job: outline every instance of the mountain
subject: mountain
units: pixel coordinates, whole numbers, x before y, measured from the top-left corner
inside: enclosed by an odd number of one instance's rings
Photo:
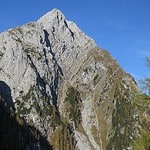
[[[0,92],[2,105],[1,109],[10,112],[5,116],[7,127],[13,123],[15,129],[11,128],[5,136],[5,132],[0,135],[0,139],[7,139],[9,132],[14,133],[20,142],[16,140],[19,146],[15,149],[34,149],[75,150],[126,150],[135,149],[138,147],[145,149],[150,146],[147,142],[150,138],[148,135],[149,131],[149,97],[141,94],[135,81],[131,75],[124,72],[117,62],[111,56],[108,52],[98,47],[95,42],[78,28],[77,25],[70,21],[67,21],[64,15],[58,9],[54,9],[41,17],[37,22],[31,22],[21,26],[11,29],[0,34]],[[2,120],[0,123],[1,130],[5,128],[5,122]],[[5,142],[0,142],[1,145],[5,147]],[[11,140],[12,135],[9,140],[12,145]],[[48,140],[49,146],[46,147]],[[18,136],[17,132],[22,136]],[[23,137],[23,142],[20,141]],[[24,134],[29,136],[23,136]]]

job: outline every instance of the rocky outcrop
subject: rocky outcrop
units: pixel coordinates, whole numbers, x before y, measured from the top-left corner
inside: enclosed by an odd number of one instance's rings
[[[125,73],[108,52],[98,47],[94,41],[86,35],[72,22],[66,20],[64,15],[58,10],[54,9],[43,16],[36,22],[32,22],[9,30],[0,34],[0,82],[5,82],[11,91],[11,100],[9,97],[9,110],[13,104],[15,114],[25,120],[26,124],[35,128],[43,136],[47,139],[54,149],[67,150],[75,149],[80,150],[87,149],[85,150],[124,149],[132,149],[132,140],[138,133],[138,125],[137,112],[132,105],[133,93],[138,93],[138,88],[134,80],[129,74]],[[2,94],[10,91],[4,91],[0,86],[0,94],[5,95],[5,99],[7,99],[7,94]]]
[[[5,83],[1,81],[0,82],[0,91],[4,93],[0,94],[0,148],[3,149],[8,150],[12,149],[19,150],[34,150],[32,149],[41,150],[39,149],[47,150],[51,150],[52,148],[45,137],[41,136],[40,132],[33,127],[34,126],[27,125],[25,120],[21,118],[17,115],[15,113],[14,106],[12,105],[10,106],[8,102],[8,99],[12,100],[11,99],[11,91],[8,85]],[[5,96],[5,95],[7,91],[7,96]]]

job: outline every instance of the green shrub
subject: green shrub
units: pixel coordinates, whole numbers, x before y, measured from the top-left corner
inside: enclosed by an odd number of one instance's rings
[[[80,99],[81,101],[79,93],[75,88],[71,87],[69,87],[66,93],[66,95],[65,102],[67,103],[70,114],[69,113],[69,118],[73,121],[74,121],[76,126],[79,124],[80,120],[81,113],[80,110]]]
[[[66,96],[65,101],[67,101],[71,104],[74,105],[77,97],[77,91],[72,87],[68,88],[68,89],[66,93]]]
[[[149,132],[143,132],[140,138],[134,139],[133,144],[132,142],[133,148],[133,150],[150,150],[150,136]]]

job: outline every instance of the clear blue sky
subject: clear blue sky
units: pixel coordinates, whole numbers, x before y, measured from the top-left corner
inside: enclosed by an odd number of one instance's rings
[[[67,19],[73,21],[87,34],[94,39],[99,46],[104,49],[108,50],[111,54],[119,63],[125,71],[132,74],[136,78],[150,75],[150,71],[145,65],[145,57],[150,55],[150,0],[1,0],[0,9],[0,33],[10,28],[26,23],[30,21],[36,21],[40,17],[46,13],[54,8],[58,8],[63,12]]]

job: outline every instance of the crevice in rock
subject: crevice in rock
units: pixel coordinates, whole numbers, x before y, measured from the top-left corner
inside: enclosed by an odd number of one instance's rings
[[[36,82],[37,86],[39,89],[41,91],[42,95],[43,95],[48,98],[48,103],[49,103],[51,99],[50,94],[49,96],[46,92],[46,84],[44,80],[40,75],[36,67],[33,62],[33,61],[30,55],[27,55],[27,56],[30,61],[31,66],[34,71],[36,74]],[[39,88],[40,86],[42,89]]]
[[[43,29],[45,30],[43,30],[45,38],[46,47],[49,48],[49,51],[52,57],[54,65],[55,63],[56,65],[57,66],[59,71],[62,76],[63,76],[63,72],[57,61],[55,57],[55,54],[52,50],[51,43],[49,39],[49,32],[48,34],[47,30]],[[46,55],[46,49],[44,49],[45,57]]]
[[[64,22],[64,23],[66,27],[67,27],[71,34],[71,36],[74,40],[75,39],[74,34],[70,28],[69,28],[67,23],[65,19]]]

